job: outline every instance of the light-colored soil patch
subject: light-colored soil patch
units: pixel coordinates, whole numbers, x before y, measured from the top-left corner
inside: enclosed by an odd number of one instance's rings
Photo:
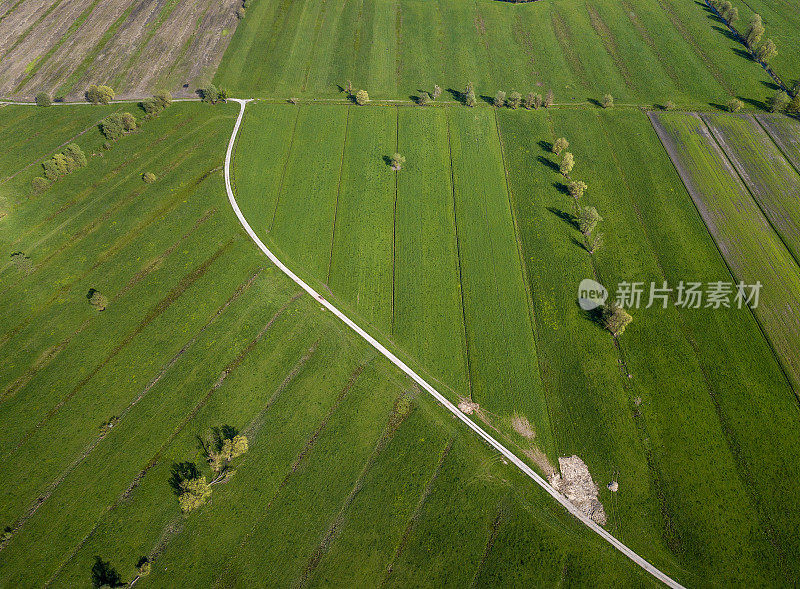
[[[514,429],[520,436],[530,440],[534,439],[536,434],[529,421],[526,417],[515,413],[512,418],[511,422]]]
[[[605,525],[607,521],[605,510],[598,498],[598,487],[594,482],[587,466],[577,455],[559,458],[560,475],[556,473],[548,477],[550,484],[561,493],[575,506],[598,524]]]
[[[479,404],[472,401],[466,398],[462,398],[458,404],[458,409],[467,415],[471,415],[476,412],[480,409]]]

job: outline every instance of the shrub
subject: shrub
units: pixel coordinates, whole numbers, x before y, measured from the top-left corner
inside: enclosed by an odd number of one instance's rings
[[[560,172],[566,177],[568,177],[574,167],[574,157],[572,153],[566,152],[563,157],[562,161],[559,168]]]
[[[42,107],[46,107],[51,106],[51,99],[49,94],[45,92],[38,92],[35,97],[35,101],[36,105]]]
[[[169,484],[175,494],[179,496],[182,492],[182,484],[184,481],[196,479],[200,476],[200,472],[196,465],[192,462],[184,462],[180,463],[173,463],[170,472]]]
[[[568,148],[569,144],[568,140],[564,137],[560,137],[554,141],[552,147],[552,151],[555,155],[559,156],[564,150]]]
[[[583,197],[585,190],[589,187],[582,181],[571,181],[568,186],[568,190],[570,195],[577,200]]]
[[[771,97],[768,101],[769,108],[771,112],[776,113],[781,112],[785,112],[790,104],[791,100],[787,94],[783,91],[778,91],[775,95]]]
[[[170,106],[172,102],[172,97],[170,93],[166,91],[158,92],[151,98],[143,100],[140,104],[141,108],[149,115],[154,116],[158,114],[161,110]]]
[[[553,106],[554,104],[554,94],[551,88],[547,93],[545,98],[543,104],[545,108],[549,108]]]
[[[117,587],[122,584],[120,575],[108,561],[103,561],[99,556],[95,556],[95,561],[91,570],[91,576],[92,586],[97,589],[104,586]]]
[[[108,150],[112,149],[113,146],[111,142],[107,141],[103,141],[105,142],[102,145],[102,146],[104,150]]]
[[[215,104],[221,100],[220,92],[215,85],[210,84],[206,87],[200,88],[198,91],[203,102]]]
[[[101,311],[105,310],[108,305],[108,299],[98,291],[92,288],[87,294],[89,302],[97,311]]]
[[[86,100],[94,104],[107,104],[114,99],[115,94],[113,89],[105,85],[96,85],[92,84],[87,89],[85,93]]]
[[[465,89],[464,98],[466,106],[471,107],[475,107],[477,104],[476,96],[473,85],[470,81]]]
[[[504,107],[506,100],[506,93],[500,89],[495,95],[493,103],[495,107]]]
[[[125,127],[123,121],[122,113],[113,113],[102,119],[99,125],[101,132],[108,140],[115,141],[125,134]]]
[[[522,95],[518,92],[514,91],[509,95],[508,102],[508,106],[512,109],[516,109],[520,106],[522,101]]]
[[[425,106],[430,104],[432,100],[430,95],[426,92],[422,92],[418,98],[417,101],[419,105]]]
[[[588,253],[592,254],[603,245],[603,235],[601,232],[597,232],[592,235],[586,237]]]
[[[147,557],[142,557],[137,564],[137,574],[142,577],[149,575],[151,571],[151,563]]]
[[[68,159],[74,162],[75,166],[79,168],[84,167],[89,163],[84,153],[78,145],[74,143],[70,143],[65,147],[64,153]]]
[[[356,92],[355,98],[355,102],[359,105],[364,105],[370,102],[370,100],[367,90],[361,89]]]
[[[614,300],[611,300],[601,308],[600,317],[600,321],[601,325],[615,336],[615,337],[623,333],[625,329],[633,320],[632,316],[626,311]]]
[[[442,92],[442,88],[440,86],[436,85],[435,84],[432,96],[433,100],[437,100],[440,96]]]
[[[165,108],[169,107],[172,103],[172,96],[170,92],[166,91],[161,91],[156,93],[153,98],[156,102],[161,108]]]
[[[772,59],[778,54],[777,49],[774,43],[771,39],[767,39],[756,51],[756,55],[759,60],[765,63],[769,62]]]
[[[800,113],[800,93],[796,93],[791,101],[787,107],[786,111],[791,113],[796,114]]]
[[[205,477],[200,477],[194,479],[183,481],[181,484],[182,491],[179,497],[179,504],[182,512],[187,513],[202,506],[210,497],[212,493],[212,489]]]
[[[3,532],[1,536],[0,534],[0,543],[2,543],[6,542],[12,538],[13,532],[12,528],[10,526],[6,526]]]
[[[663,106],[663,110],[667,111],[671,111],[675,109],[675,104],[671,101],[667,101]]]
[[[128,112],[123,112],[121,115],[121,121],[123,129],[127,132],[135,130],[137,126],[137,122],[135,116]]]
[[[738,99],[733,98],[728,101],[726,105],[728,111],[732,113],[737,112],[742,109],[744,105],[742,101]]]
[[[50,184],[46,178],[39,176],[32,179],[32,187],[35,192],[43,192],[49,188]]]
[[[406,158],[399,153],[395,153],[391,158],[391,168],[396,171],[399,171],[402,167],[406,160]]]
[[[18,272],[24,275],[30,274],[33,270],[33,264],[30,258],[22,252],[18,251],[11,254],[11,259],[12,263],[16,268]]]
[[[45,178],[51,182],[55,181],[64,176],[71,171],[69,162],[66,156],[62,153],[56,153],[50,158],[42,162]]]
[[[150,184],[154,183],[157,179],[156,175],[152,172],[147,172],[143,174],[142,178],[145,183]]]
[[[614,105],[614,100],[612,95],[610,94],[606,94],[602,97],[601,102],[601,106],[604,108],[612,108]]]

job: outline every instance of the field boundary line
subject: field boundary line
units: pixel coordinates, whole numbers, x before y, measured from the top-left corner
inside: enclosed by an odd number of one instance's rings
[[[296,130],[299,123],[300,115],[300,110],[298,107],[287,152],[282,171],[275,204],[273,210],[272,216],[268,230],[268,232],[271,232],[274,224],[287,172],[288,167],[291,160],[293,149],[294,139],[296,135]],[[226,171],[226,184],[228,177]]]
[[[331,243],[325,284],[329,286],[335,242],[339,203],[340,199],[342,182],[346,148],[348,135],[351,107],[347,106],[346,122],[340,164],[340,169],[338,177],[337,191],[335,204],[333,224],[331,239]]]
[[[230,181],[230,165],[235,144],[248,99],[232,99],[240,104],[240,111],[231,134],[226,154],[224,171],[226,191],[233,210],[245,231],[264,254],[283,272],[325,308],[349,327],[433,397],[463,423],[560,503],[567,511],[649,574],[666,585],[675,589],[683,589],[683,586],[644,559],[583,513],[566,498],[557,491],[542,477],[518,457],[471,420],[451,402],[388,349],[351,320],[335,306],[318,293],[278,259],[262,241],[251,227],[238,206]]]

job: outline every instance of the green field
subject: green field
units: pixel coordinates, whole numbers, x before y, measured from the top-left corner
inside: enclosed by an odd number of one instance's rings
[[[432,400],[267,262],[240,228],[225,197],[221,168],[223,148],[233,123],[234,106],[175,105],[104,152],[96,128],[79,137],[90,163],[37,196],[27,187],[37,168],[28,166],[3,186],[2,244],[31,257],[30,273],[5,263],[1,275],[4,305],[2,320],[3,394],[0,404],[5,483],[0,500],[1,521],[14,529],[0,560],[1,586],[88,586],[94,555],[110,560],[127,582],[134,578],[137,558],[146,554],[153,562],[152,573],[136,583],[157,586],[230,585],[260,583],[315,585],[388,585],[488,582],[505,585],[531,579],[544,583],[648,585],[649,577],[571,517],[517,470],[501,461]],[[215,488],[213,502],[184,517],[167,483],[171,463],[198,459],[195,436],[220,423],[233,424],[249,436],[250,450],[237,464],[235,477]],[[59,141],[50,137],[30,142],[21,134],[3,137],[5,151],[21,149],[31,162],[49,153]],[[355,114],[353,134],[396,121],[395,109]],[[356,200],[365,172],[357,159],[343,168],[351,180],[342,193]],[[0,111],[0,125],[22,125],[30,110],[7,106]],[[90,306],[85,295],[91,287],[105,294],[110,303],[101,314]],[[59,107],[62,113],[97,117],[103,109]],[[252,111],[267,120],[286,114],[273,107]],[[158,174],[155,185],[141,182],[144,170]],[[111,416],[119,418],[109,431],[99,427]]]
[[[337,97],[349,78],[357,88],[366,88],[373,98],[407,99],[440,84],[449,100],[471,80],[479,93],[492,97],[497,90],[544,93],[552,87],[558,103],[585,102],[611,92],[619,102],[661,104],[669,100],[681,105],[723,104],[732,94],[760,101],[766,96],[769,77],[757,64],[735,53],[742,46],[725,36],[699,3],[675,0],[580,3],[564,0],[521,4],[484,0],[466,4],[455,0],[428,1],[418,0],[264,0],[256,2],[236,31],[214,79],[239,95],[266,97]]]

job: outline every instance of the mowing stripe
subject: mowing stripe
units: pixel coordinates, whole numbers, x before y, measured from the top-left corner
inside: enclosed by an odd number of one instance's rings
[[[518,457],[471,420],[446,398],[395,355],[318,293],[281,262],[264,244],[250,226],[237,204],[230,180],[230,165],[237,136],[248,100],[244,99],[232,99],[240,104],[240,111],[230,137],[225,160],[225,178],[226,190],[231,205],[236,215],[246,232],[267,257],[282,271],[311,296],[354,331],[437,400],[442,405],[487,443],[498,451],[556,500],[569,512],[602,538],[658,580],[673,588],[683,588],[678,583],[637,554],[584,514]]]

